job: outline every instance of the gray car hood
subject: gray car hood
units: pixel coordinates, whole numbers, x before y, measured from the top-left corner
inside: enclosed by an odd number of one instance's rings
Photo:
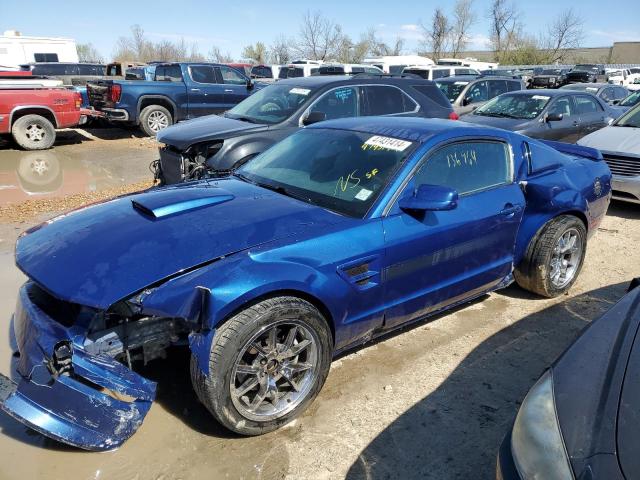
[[[615,126],[608,126],[592,133],[580,139],[577,143],[580,145],[586,146],[613,153],[622,153],[640,155],[640,128],[628,127],[620,127]]]
[[[532,120],[507,118],[501,117],[494,117],[472,114],[462,116],[461,120],[465,122],[484,125],[514,131],[524,129],[530,126]]]
[[[209,115],[176,124],[163,130],[157,134],[157,140],[162,143],[173,146],[181,151],[194,144],[206,141],[215,140],[223,140],[248,131],[266,130],[269,126],[262,124],[256,124],[215,115]]]

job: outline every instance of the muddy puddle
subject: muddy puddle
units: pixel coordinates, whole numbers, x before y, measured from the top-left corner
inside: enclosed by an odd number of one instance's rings
[[[150,145],[148,139],[126,139],[110,141],[104,141],[87,132],[94,140],[85,137],[75,132],[61,132],[61,143],[52,149],[41,151],[27,151],[19,150],[7,142],[0,146],[0,205],[20,202],[31,199],[57,197],[78,193],[86,193],[150,179],[149,163],[157,157],[157,150]],[[79,136],[83,140],[79,143],[64,142]]]

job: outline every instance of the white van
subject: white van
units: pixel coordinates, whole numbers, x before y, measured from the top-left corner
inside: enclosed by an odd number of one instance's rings
[[[479,71],[473,68],[465,67],[451,67],[429,66],[412,65],[404,68],[402,72],[404,74],[414,74],[428,80],[433,80],[453,76],[478,76],[482,74]]]
[[[376,58],[367,58],[362,62],[367,65],[372,65],[381,69],[384,73],[391,74],[401,74],[404,68],[410,65],[431,66],[435,64],[431,59],[416,55],[404,55],[400,56],[384,56]]]

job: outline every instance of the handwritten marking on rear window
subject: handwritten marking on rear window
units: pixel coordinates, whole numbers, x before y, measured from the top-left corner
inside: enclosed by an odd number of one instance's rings
[[[454,168],[466,166],[476,166],[478,162],[477,161],[477,155],[475,150],[471,149],[467,149],[465,150],[453,151],[446,154],[447,163],[449,168]]]
[[[364,150],[390,150],[397,151],[401,152],[405,150],[410,146],[412,142],[402,140],[389,137],[381,136],[371,136],[367,141],[363,143],[362,148]]]
[[[340,177],[336,183],[334,190],[333,196],[335,196],[340,192],[344,192],[348,189],[352,189],[357,187],[360,183],[361,179],[356,175],[357,169],[350,173],[345,177],[344,175]]]
[[[344,88],[342,89],[335,90],[334,94],[335,98],[344,102],[346,100],[353,95],[353,90],[350,88]]]

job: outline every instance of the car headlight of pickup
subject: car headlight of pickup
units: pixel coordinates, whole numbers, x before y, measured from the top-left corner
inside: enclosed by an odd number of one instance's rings
[[[573,475],[563,441],[558,421],[553,390],[552,370],[548,370],[531,389],[525,398],[518,413],[512,430],[511,447],[516,468],[523,479],[572,479]]]

